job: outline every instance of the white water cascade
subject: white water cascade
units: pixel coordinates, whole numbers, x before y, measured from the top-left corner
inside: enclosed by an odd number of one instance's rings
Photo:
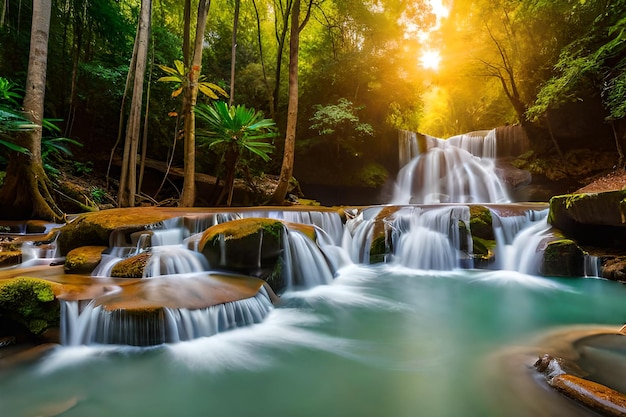
[[[400,169],[393,198],[392,204],[469,203],[504,203],[510,201],[505,186],[496,173],[494,159],[496,151],[495,131],[490,131],[483,135],[475,134],[461,135],[444,140],[426,136],[418,136],[411,132],[401,132],[406,148],[401,154],[412,158]],[[417,144],[419,140],[423,141],[421,146]],[[419,152],[421,147],[425,152]]]
[[[73,346],[84,344],[122,344],[136,346],[145,346],[166,343],[174,343],[209,336],[228,330],[261,322],[273,308],[270,298],[265,288],[261,287],[256,296],[234,302],[229,302],[199,309],[175,308],[166,307],[138,313],[121,309],[107,310],[94,299],[85,306],[78,301],[61,301],[61,344]]]

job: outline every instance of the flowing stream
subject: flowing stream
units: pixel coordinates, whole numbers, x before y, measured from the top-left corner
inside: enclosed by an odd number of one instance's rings
[[[467,205],[441,204],[442,200],[501,202],[508,197],[498,181],[478,186],[480,197],[467,190],[491,175],[490,165],[457,146],[467,146],[490,157],[496,153],[491,142],[479,147],[474,139],[459,138],[452,152],[454,159],[474,166],[445,177],[442,187],[406,197],[410,200],[426,198],[429,205],[404,204],[380,226],[389,231],[388,252],[381,263],[370,264],[370,250],[377,219],[385,207],[366,207],[344,225],[336,214],[318,212],[248,211],[206,218],[182,232],[175,223],[166,232],[155,231],[152,241],[154,254],[144,280],[168,280],[170,290],[177,275],[194,274],[209,268],[193,250],[200,232],[213,224],[243,217],[273,217],[318,227],[317,246],[298,232],[288,239],[285,267],[294,280],[281,295],[281,303],[272,307],[263,291],[255,298],[212,311],[169,309],[160,320],[170,323],[166,342],[146,348],[116,342],[116,336],[108,336],[89,311],[98,310],[96,304],[78,313],[78,305],[67,304],[64,308],[66,344],[51,349],[39,360],[3,370],[0,376],[0,416],[124,417],[293,416],[382,417],[593,416],[597,414],[548,389],[532,370],[532,363],[561,340],[553,334],[570,335],[601,327],[619,329],[626,319],[626,286],[596,277],[595,259],[589,259],[589,277],[544,278],[538,275],[541,242],[549,235],[545,207],[530,208],[515,216],[502,216],[492,207],[497,260],[489,269],[473,269],[471,236],[459,232],[470,217]],[[624,363],[626,351],[602,345],[587,350],[594,364]],[[112,250],[95,275],[106,276],[117,259],[148,249],[139,241],[135,247]],[[605,364],[604,377],[626,380],[626,366]],[[430,161],[437,169],[419,168],[425,172],[441,172],[449,160],[440,156]],[[449,177],[464,177],[462,186],[447,185]],[[80,332],[72,329],[80,319],[86,323]]]

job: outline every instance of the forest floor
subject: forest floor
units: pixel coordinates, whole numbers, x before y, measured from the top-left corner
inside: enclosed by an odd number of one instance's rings
[[[620,190],[626,188],[626,170],[620,169],[600,174],[590,178],[588,184],[576,191],[578,193],[593,193],[598,192]]]

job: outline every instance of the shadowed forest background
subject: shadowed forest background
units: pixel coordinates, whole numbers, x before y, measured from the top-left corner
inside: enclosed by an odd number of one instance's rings
[[[182,201],[185,157],[195,161],[195,173],[208,176],[198,183],[191,205],[228,204],[214,180],[227,181],[231,172],[248,194],[236,194],[232,204],[268,204],[272,188],[290,151],[285,152],[285,137],[294,136],[293,177],[289,193],[318,200],[323,204],[357,204],[385,202],[385,191],[398,170],[397,129],[416,131],[444,138],[461,133],[506,126],[529,139],[532,149],[515,162],[538,178],[564,183],[564,191],[576,189],[592,175],[622,167],[626,108],[626,34],[626,2],[593,0],[454,1],[250,0],[177,1],[159,0],[53,0],[51,5],[44,115],[51,124],[43,133],[41,152],[54,197],[63,212],[73,212],[90,208],[144,204],[176,205]],[[268,160],[259,153],[244,148],[234,165],[228,158],[228,144],[214,144],[201,117],[196,117],[195,156],[183,147],[183,139],[190,130],[186,94],[194,83],[190,76],[200,76],[199,106],[220,100],[254,110],[276,123],[276,134],[266,137]],[[28,69],[33,1],[4,0],[0,1],[0,72],[2,109],[19,111]],[[129,176],[138,189],[129,198],[118,196],[124,145],[134,116],[137,121],[137,175]],[[140,76],[140,115],[132,116],[130,79],[137,74],[132,57],[139,44],[147,50],[145,72]],[[14,152],[15,131],[1,128],[0,169],[5,169]],[[201,5],[208,7],[206,27],[200,41],[201,65],[194,64],[193,34],[202,19]],[[290,93],[296,85],[297,117],[289,130]],[[150,10],[149,30],[142,44],[140,10]],[[298,50],[296,83],[290,78],[293,46]]]

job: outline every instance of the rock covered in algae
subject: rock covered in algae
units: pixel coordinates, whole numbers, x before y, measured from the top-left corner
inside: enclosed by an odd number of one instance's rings
[[[212,268],[241,273],[261,278],[269,283],[272,289],[277,292],[284,286],[281,274],[282,270],[282,258],[286,242],[283,241],[287,230],[298,230],[315,242],[315,230],[313,226],[298,224],[265,218],[246,218],[218,224],[209,228],[203,233],[198,245],[198,249],[207,259]]]
[[[111,276],[119,278],[143,278],[145,268],[151,256],[150,252],[145,252],[123,259],[115,264],[111,271]]]
[[[83,246],[110,246],[110,238],[113,231],[123,230],[127,236],[130,244],[130,235],[133,233],[172,218],[183,215],[175,210],[161,210],[151,207],[134,208],[114,209],[82,214],[60,229],[60,234],[57,241],[60,254],[64,256],[73,249]]]
[[[13,323],[17,323],[21,325],[34,335],[39,335],[49,328],[58,327],[60,318],[60,307],[55,295],[55,288],[60,285],[42,279],[23,277],[0,280],[0,328],[7,329],[11,328]]]
[[[211,267],[239,271],[250,271],[274,264],[281,252],[283,235],[286,230],[285,224],[278,220],[263,218],[247,218],[223,223],[208,228],[201,237],[198,248],[208,260]]]
[[[550,210],[548,222],[563,232],[566,236],[574,239],[580,244],[596,245],[603,247],[614,247],[618,248],[626,246],[626,190],[619,190],[599,193],[575,194],[557,196],[550,198]]]
[[[585,258],[586,252],[581,249],[573,240],[564,238],[551,241],[547,243],[544,253],[541,268],[542,275],[547,276],[564,276],[562,277],[584,276],[585,272]]]
[[[375,218],[372,233],[372,238],[370,248],[369,264],[372,264],[384,262],[389,255],[393,253],[391,234],[391,229],[386,226],[388,222],[388,218],[392,217],[400,208],[396,206],[389,206],[383,208]]]
[[[102,258],[102,252],[108,248],[105,246],[85,246],[83,247],[75,248],[68,252],[65,259],[64,268],[66,273],[83,274],[90,274],[100,262]]]
[[[496,240],[495,239],[492,222],[493,220],[491,212],[487,207],[480,205],[469,205],[470,219],[469,224],[472,240],[472,256],[475,267],[485,267],[494,261],[495,257]]]

